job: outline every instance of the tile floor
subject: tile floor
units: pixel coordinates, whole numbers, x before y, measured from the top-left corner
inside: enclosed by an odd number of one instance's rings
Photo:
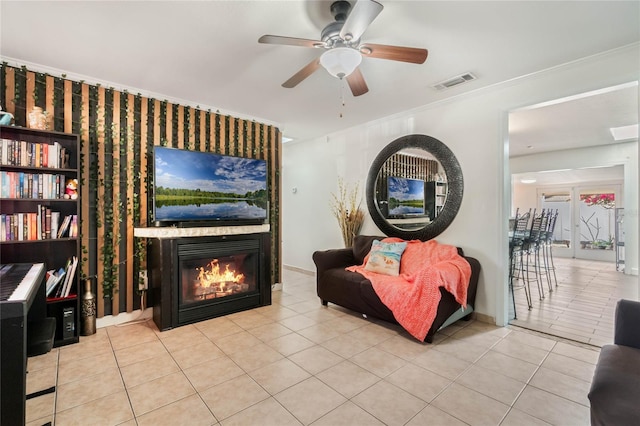
[[[535,283],[531,283],[533,309],[528,310],[524,289],[517,287],[515,291],[517,320],[512,320],[511,324],[600,347],[613,341],[614,312],[617,301],[622,298],[634,300],[638,300],[638,276],[630,276],[617,271],[614,263],[564,258],[555,258],[557,287],[553,286],[553,292],[548,291],[547,281],[544,280],[545,297],[541,301]]]
[[[28,425],[41,425],[50,420],[56,425],[316,425],[546,425],[589,425],[589,406],[587,395],[598,354],[598,348],[544,336],[514,327],[501,328],[476,321],[460,321],[437,333],[434,344],[418,343],[399,327],[366,319],[333,305],[322,307],[315,293],[315,282],[313,277],[285,269],[283,291],[274,292],[272,305],[159,333],[152,321],[99,329],[95,335],[81,338],[81,342],[29,360],[28,386],[31,391],[57,384],[57,393],[27,401]]]

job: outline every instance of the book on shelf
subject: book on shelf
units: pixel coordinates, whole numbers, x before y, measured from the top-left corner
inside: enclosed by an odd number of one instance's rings
[[[48,207],[43,205],[38,205],[35,212],[21,212],[10,214],[0,214],[0,241],[28,241],[61,238],[70,231],[73,220],[73,215],[68,215],[63,218],[61,223],[61,212],[55,211]],[[77,224],[73,227],[75,235],[69,235],[69,237],[77,237]]]
[[[21,241],[24,240],[24,214],[22,213],[18,213],[17,216],[17,222],[16,220],[17,228],[17,240]]]
[[[39,205],[39,222],[40,228],[39,239],[45,239],[46,237],[46,206],[42,205]]]
[[[66,274],[66,270],[63,268],[61,268],[57,271],[52,270],[47,273],[46,290],[46,296],[49,297],[53,293],[56,288],[63,280]]]
[[[78,225],[77,216],[78,215],[74,214],[71,219],[71,223],[69,229],[69,237],[72,238],[77,238],[78,236]]]
[[[9,177],[8,172],[4,171],[0,171],[0,198],[9,198],[9,193],[10,181]]]
[[[19,165],[27,165],[29,164],[27,154],[27,142],[25,141],[19,141],[18,152],[18,159]]]
[[[51,223],[50,234],[52,239],[56,239],[59,237],[57,236],[60,222],[60,212],[56,211],[52,211],[51,214]]]
[[[17,198],[25,198],[24,193],[24,173],[20,172],[19,174],[18,172],[18,177]]]
[[[49,144],[42,144],[38,145],[41,147],[40,155],[39,159],[40,167],[49,167],[49,158],[48,160],[49,152]]]
[[[54,142],[54,144],[50,145],[46,148],[48,152],[48,159],[47,161],[48,167],[58,168],[60,165],[61,146],[58,142]]]
[[[16,222],[17,219],[16,219],[15,215],[10,215],[9,218],[8,237],[10,240],[14,240],[16,236],[15,226]]]
[[[74,276],[75,278],[78,263],[78,259],[75,255],[73,258],[71,273],[70,271],[71,276],[66,289],[65,292],[64,297],[68,297],[70,293],[71,287],[73,286]]]
[[[70,156],[66,149],[67,148],[61,147],[59,153],[58,157],[59,163],[58,167],[64,169],[69,168],[69,164]]]
[[[65,277],[62,285],[57,288],[56,297],[68,297],[72,288],[77,268],[78,260],[77,256],[72,256],[67,262],[65,269]]]
[[[0,164],[4,165],[8,164],[8,141],[10,140],[2,138],[0,144]],[[6,144],[5,140],[7,140]]]
[[[37,240],[38,238],[38,217],[37,213],[30,212],[29,214],[28,212],[29,220],[29,240]]]
[[[53,144],[32,142],[21,141],[4,138],[0,139],[0,164],[12,166],[31,167],[62,168],[67,168],[68,159],[66,156],[66,149],[61,146],[59,142],[54,141]]]
[[[12,215],[6,215],[2,215],[4,241],[11,241],[11,221]]]
[[[64,267],[63,268],[65,272],[64,277],[65,278],[61,281],[59,286],[57,286],[56,290],[52,297],[56,297],[57,298],[62,297],[63,291],[64,291],[64,287],[69,277],[68,275],[72,259],[70,257],[66,262]]]
[[[35,166],[36,167],[42,167],[42,153],[44,149],[42,145],[43,144],[34,144],[36,145],[32,145],[32,153],[33,157],[34,157],[32,162]]]
[[[69,228],[71,221],[71,215],[66,215],[61,224],[58,231],[57,238],[63,238],[67,232]]]
[[[33,175],[31,188],[30,195],[31,198],[38,198],[38,193],[39,187],[40,177],[38,174],[34,174],[36,175]]]
[[[46,209],[45,207],[45,234],[44,238],[47,239],[51,239],[52,235],[51,234],[51,213],[52,215],[51,209],[47,207]]]
[[[59,199],[63,198],[65,190],[66,180],[65,176],[60,174],[19,172],[13,171],[0,171],[0,198],[25,199]]]

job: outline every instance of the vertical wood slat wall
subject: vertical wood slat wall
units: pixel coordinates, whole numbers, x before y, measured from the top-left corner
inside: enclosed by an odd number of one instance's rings
[[[388,197],[387,177],[391,176],[397,176],[412,179],[422,180],[426,182],[435,181],[438,170],[438,161],[414,156],[401,153],[395,153],[384,164],[380,172],[381,178],[377,179],[377,191],[380,195],[380,199],[386,200]]]
[[[118,91],[112,89],[35,72],[2,64],[0,68],[0,105],[15,116],[15,125],[27,127],[27,112],[37,105],[48,112],[50,130],[79,134],[81,141],[81,206],[82,210],[81,237],[81,277],[93,279],[93,290],[98,295],[97,317],[133,311],[142,307],[137,278],[140,270],[146,268],[146,243],[133,238],[133,226],[149,226],[152,209],[150,192],[153,168],[150,160],[153,146],[166,146],[267,160],[269,173],[268,190],[270,199],[269,218],[271,229],[271,285],[280,282],[280,199],[281,135],[279,130],[272,126]],[[106,281],[113,282],[113,295],[103,293],[102,283]]]

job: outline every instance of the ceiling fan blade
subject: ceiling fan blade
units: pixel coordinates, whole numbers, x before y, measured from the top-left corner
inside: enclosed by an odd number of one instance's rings
[[[320,67],[320,63],[319,58],[316,58],[300,70],[290,78],[282,84],[282,87],[289,88],[293,88],[309,76],[314,72]]]
[[[268,44],[275,44],[297,46],[302,47],[321,48],[325,47],[325,43],[318,40],[314,40],[298,38],[282,36],[268,35],[264,35],[259,38],[258,42]]]
[[[347,81],[352,92],[353,96],[359,96],[364,94],[368,92],[368,88],[363,76],[360,70],[360,68],[356,68],[350,75],[346,77]]]
[[[347,17],[340,32],[340,37],[344,40],[348,41],[353,40],[358,40],[382,10],[383,6],[378,2],[371,0],[358,0]]]
[[[428,54],[428,50],[418,48],[373,44],[367,43],[359,46],[359,50],[364,56],[369,57],[383,59],[406,62],[418,64],[422,64],[426,61]]]

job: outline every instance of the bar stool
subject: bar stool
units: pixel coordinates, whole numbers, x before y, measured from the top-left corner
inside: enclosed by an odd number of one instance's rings
[[[509,288],[511,292],[514,309],[514,318],[517,319],[515,299],[515,294],[514,290],[516,289],[515,283],[521,279],[521,271],[523,271],[523,251],[524,243],[529,234],[529,220],[531,216],[531,209],[526,213],[520,216],[518,214],[520,209],[516,209],[516,216],[514,220],[509,242],[510,254]],[[526,299],[529,311],[532,307],[530,292],[523,279],[523,284],[520,288],[524,289]]]
[[[522,251],[521,272],[521,278],[526,284],[530,292],[530,282],[535,280],[540,300],[545,297],[541,274],[542,274],[540,259],[540,245],[543,234],[543,230],[546,230],[546,216],[544,210],[537,216],[535,209],[531,221],[531,225],[528,236],[524,240]]]
[[[552,277],[556,287],[558,286],[552,252],[553,240],[553,236],[558,214],[558,208],[555,212],[549,211],[548,214],[548,220],[546,232],[542,242],[543,258],[543,264],[547,280],[549,291],[553,292]]]

